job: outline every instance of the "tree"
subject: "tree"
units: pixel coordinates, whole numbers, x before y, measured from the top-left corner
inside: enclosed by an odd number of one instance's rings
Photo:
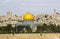
[[[7,24],[7,30],[10,34],[11,33],[12,27],[12,25],[11,24]]]

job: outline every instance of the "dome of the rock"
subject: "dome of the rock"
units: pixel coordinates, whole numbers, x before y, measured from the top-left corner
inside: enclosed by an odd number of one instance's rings
[[[23,19],[24,20],[34,20],[34,15],[32,15],[32,14],[28,12],[29,13],[24,14]]]

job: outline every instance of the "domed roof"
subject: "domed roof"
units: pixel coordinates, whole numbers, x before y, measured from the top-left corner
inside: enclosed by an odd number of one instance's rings
[[[34,20],[34,15],[33,15],[29,12],[25,14],[24,13],[23,20]]]

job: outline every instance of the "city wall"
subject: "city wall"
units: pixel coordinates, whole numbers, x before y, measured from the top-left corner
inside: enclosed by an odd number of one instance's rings
[[[0,39],[60,39],[60,34],[58,33],[40,33],[36,34],[0,34]]]

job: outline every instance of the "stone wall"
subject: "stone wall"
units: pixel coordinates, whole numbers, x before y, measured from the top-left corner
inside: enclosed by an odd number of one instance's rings
[[[60,39],[60,34],[58,33],[44,33],[46,34],[42,33],[43,34],[39,33],[41,34],[0,34],[0,39]]]

